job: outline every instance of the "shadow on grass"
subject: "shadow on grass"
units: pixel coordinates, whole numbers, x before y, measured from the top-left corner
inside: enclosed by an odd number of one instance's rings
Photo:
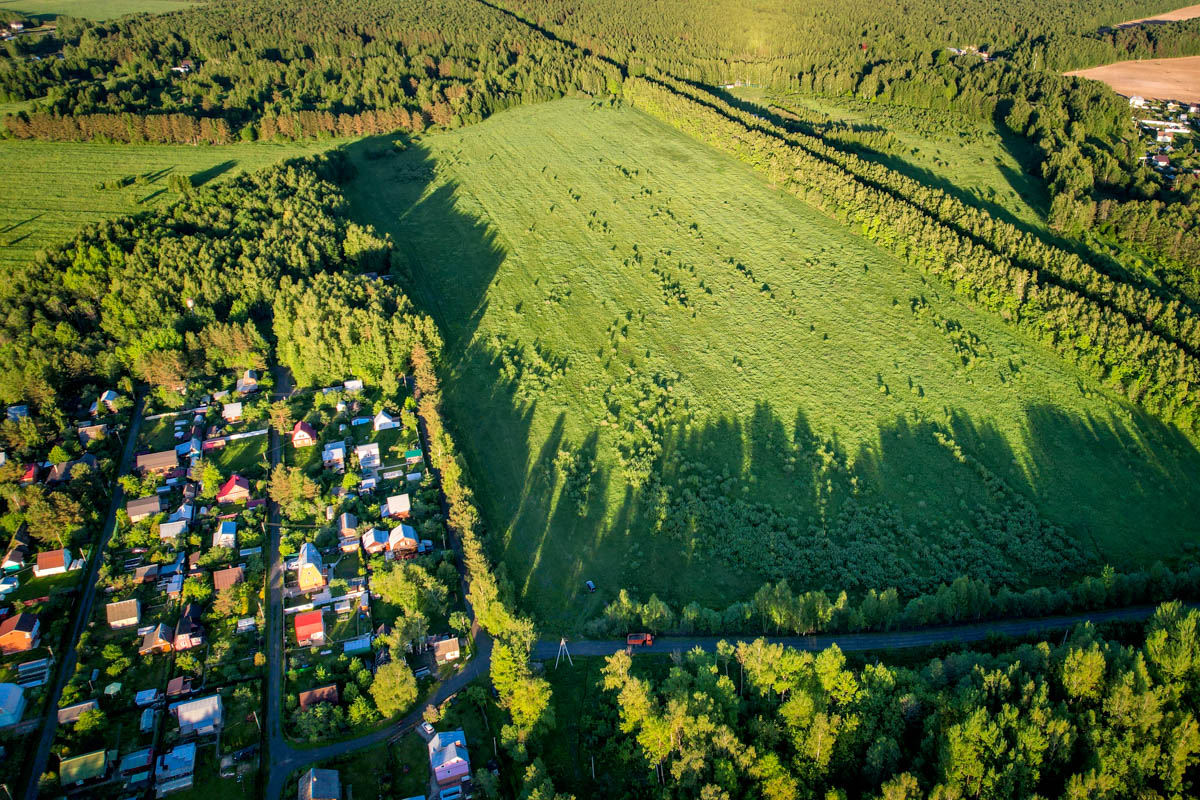
[[[466,190],[441,175],[432,154],[418,143],[393,156],[395,139],[377,136],[346,148],[359,174],[346,188],[354,218],[390,235],[406,258],[394,271],[409,297],[434,318],[445,340],[442,368],[447,410],[468,465],[503,580],[548,630],[576,633],[624,587],[644,599],[654,592],[677,607],[694,600],[718,609],[749,596],[765,580],[787,579],[793,587],[855,592],[892,586],[912,595],[964,574],[1014,588],[1059,584],[1110,563],[1121,569],[1180,555],[1200,515],[1200,498],[1191,487],[1200,470],[1200,450],[1179,431],[1114,401],[1109,414],[1083,417],[1051,405],[1033,403],[1018,422],[1019,438],[953,407],[918,418],[881,416],[874,442],[847,452],[835,431],[815,431],[803,406],[775,407],[755,397],[742,398],[746,413],[729,418],[681,408],[644,438],[657,449],[648,473],[634,478],[617,453],[626,425],[641,438],[642,409],[636,402],[619,403],[617,425],[570,415],[557,407],[539,408],[551,396],[528,390],[501,343],[478,335],[492,287],[505,279],[506,248],[497,234]],[[563,453],[580,455],[583,475],[567,470]],[[534,436],[536,415],[550,423]],[[598,593],[586,592],[583,581],[596,581]]]

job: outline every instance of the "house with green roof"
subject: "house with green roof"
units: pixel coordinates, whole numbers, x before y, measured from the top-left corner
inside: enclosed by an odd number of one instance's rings
[[[81,784],[87,781],[102,777],[106,774],[109,757],[108,751],[99,750],[61,761],[59,769],[60,785],[64,787]]]

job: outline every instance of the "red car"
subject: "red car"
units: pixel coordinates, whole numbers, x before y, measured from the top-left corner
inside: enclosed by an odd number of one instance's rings
[[[627,646],[649,646],[653,645],[653,635],[649,633],[637,633],[627,635]]]

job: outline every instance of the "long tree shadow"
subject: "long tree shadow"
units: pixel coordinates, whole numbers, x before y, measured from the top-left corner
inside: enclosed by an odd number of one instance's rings
[[[793,587],[855,592],[895,587],[908,596],[964,574],[1013,588],[1059,584],[1109,563],[1126,568],[1181,555],[1200,517],[1200,495],[1191,488],[1200,472],[1200,450],[1178,431],[1114,400],[1111,414],[1085,417],[1059,406],[1033,405],[1019,422],[1019,436],[953,407],[944,419],[898,415],[881,399],[877,436],[848,449],[840,443],[838,430],[814,426],[804,405],[777,407],[754,395],[742,397],[738,413],[714,413],[682,404],[658,427],[647,427],[657,448],[648,475],[639,473],[622,448],[622,428],[606,421],[598,389],[583,375],[580,391],[596,394],[596,414],[559,407],[541,387],[564,378],[534,370],[523,360],[539,343],[503,341],[480,327],[486,313],[520,317],[531,309],[503,307],[495,288],[515,278],[503,237],[469,189],[458,185],[423,144],[376,136],[346,148],[359,174],[345,186],[354,217],[391,236],[402,255],[392,272],[417,304],[433,317],[445,339],[442,363],[447,411],[471,472],[496,559],[523,604],[554,631],[577,632],[624,588],[644,599],[654,592],[679,607],[693,600],[720,609],[733,600],[748,600],[762,581],[787,579]],[[596,365],[622,368],[621,358],[605,355]],[[587,579],[599,587],[594,596],[583,588]],[[580,317],[570,325],[604,324]],[[541,284],[548,297],[559,289]]]

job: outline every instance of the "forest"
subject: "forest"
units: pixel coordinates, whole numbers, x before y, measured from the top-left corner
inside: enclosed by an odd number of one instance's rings
[[[897,666],[883,661],[851,662],[837,647],[806,653],[762,640],[718,643],[715,654],[693,649],[665,665],[619,653],[607,659],[580,714],[581,750],[594,755],[597,775],[609,797],[703,798],[710,800],[752,796],[783,800],[802,797],[914,799],[1063,797],[1073,798],[1186,797],[1195,792],[1195,762],[1200,750],[1197,699],[1200,694],[1199,612],[1174,603],[1162,605],[1145,628],[1114,638],[1084,624],[1063,638],[961,652]]]

